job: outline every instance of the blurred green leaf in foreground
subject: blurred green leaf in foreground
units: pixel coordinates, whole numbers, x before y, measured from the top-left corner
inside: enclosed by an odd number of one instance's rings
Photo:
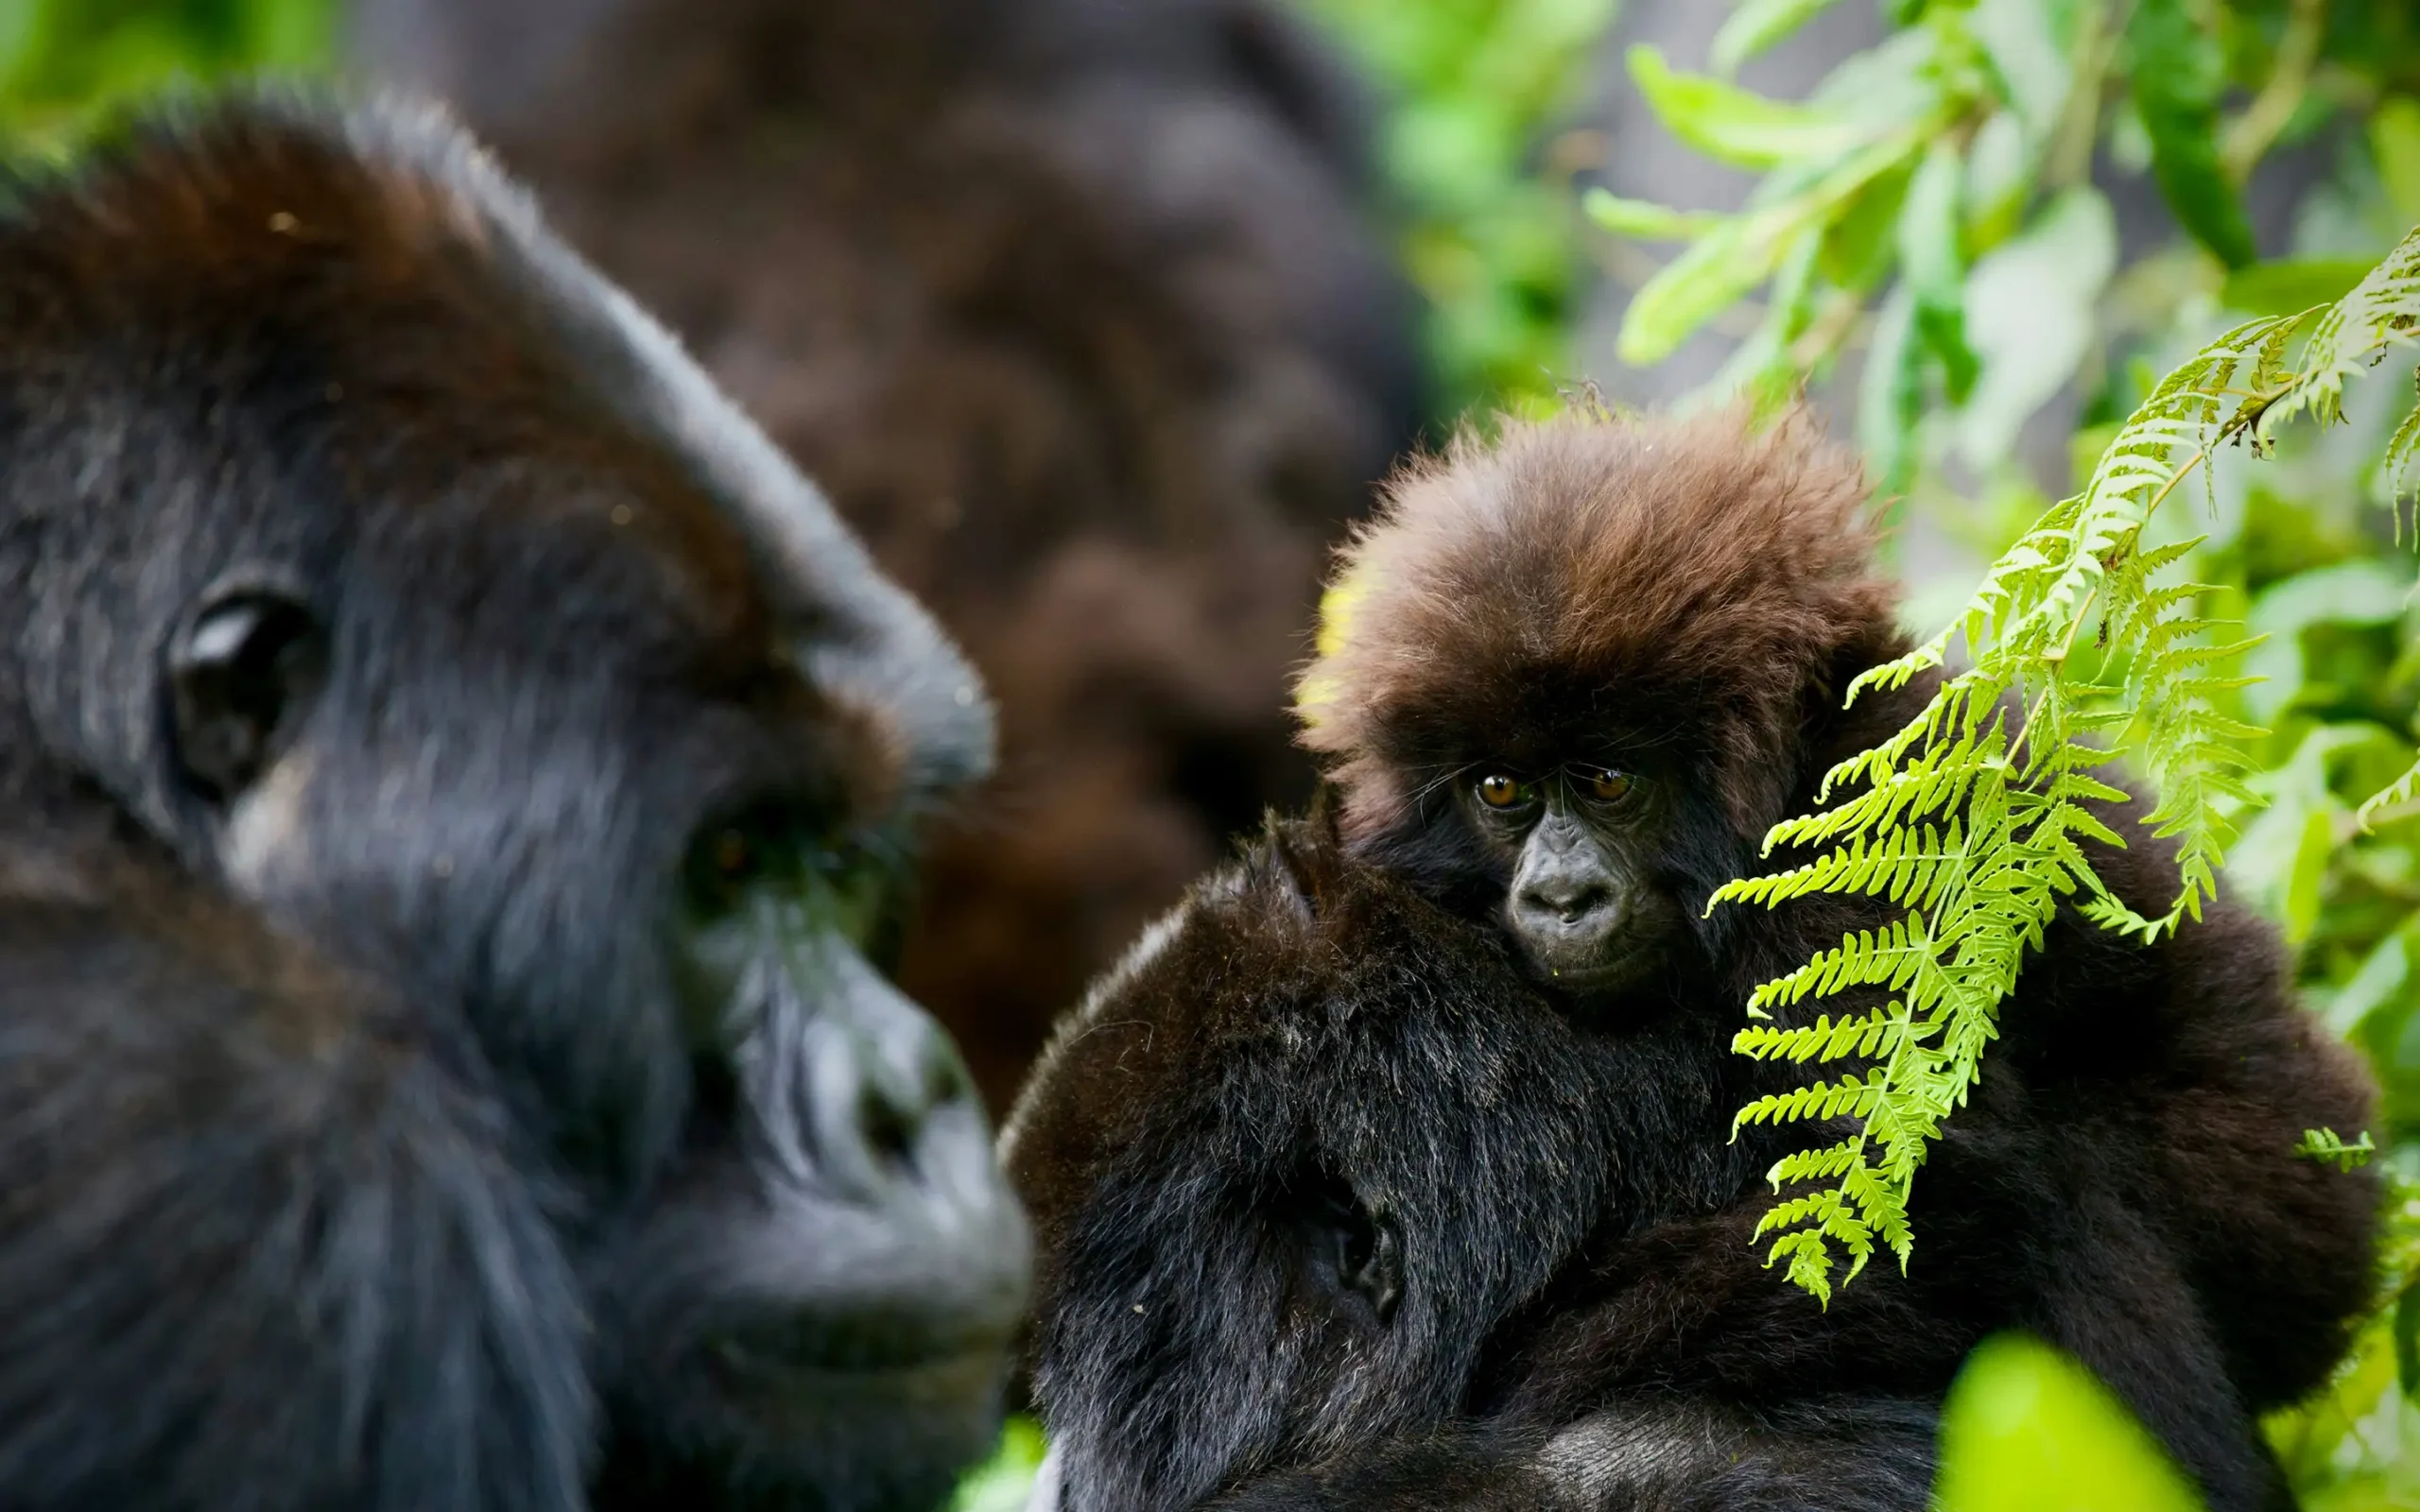
[[[2202,1512],[2202,1501],[2149,1434],[2100,1382],[2073,1359],[2026,1335],[2006,1333],[1987,1340],[1970,1355],[1950,1391],[1943,1416],[1935,1499],[1936,1512]]]

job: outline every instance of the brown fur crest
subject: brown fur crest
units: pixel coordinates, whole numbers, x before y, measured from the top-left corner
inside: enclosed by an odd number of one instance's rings
[[[1389,485],[1381,511],[1341,554],[1338,576],[1350,627],[1335,626],[1299,681],[1307,747],[1323,757],[1344,795],[1347,834],[1363,838],[1405,822],[1414,782],[1442,780],[1481,760],[1545,768],[1571,760],[1688,763],[1743,833],[1759,834],[1791,797],[1806,726],[1824,711],[1805,706],[1810,686],[1836,704],[1845,678],[1895,651],[1894,586],[1876,567],[1860,466],[1799,411],[1758,435],[1737,409],[1678,419],[1618,417],[1588,404],[1538,423],[1508,420],[1494,443],[1464,433],[1442,455],[1409,464]]]

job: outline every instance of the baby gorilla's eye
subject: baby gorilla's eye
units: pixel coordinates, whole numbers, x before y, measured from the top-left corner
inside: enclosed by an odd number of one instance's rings
[[[1514,778],[1503,773],[1491,773],[1480,779],[1476,787],[1477,794],[1482,803],[1492,808],[1502,809],[1512,807],[1520,801],[1522,796],[1521,785]]]
[[[1625,796],[1633,787],[1633,780],[1629,775],[1607,768],[1582,765],[1572,768],[1573,775],[1590,796],[1601,801],[1614,801]]]

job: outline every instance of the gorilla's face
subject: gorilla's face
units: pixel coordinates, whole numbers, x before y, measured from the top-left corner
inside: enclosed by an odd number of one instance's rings
[[[989,714],[973,675],[917,608],[875,575],[815,493],[644,323],[527,227],[520,233],[516,328],[490,329],[441,305],[315,352],[308,388],[348,397],[266,492],[345,506],[266,513],[244,544],[199,571],[158,660],[166,788],[201,863],[286,927],[406,988],[466,1079],[493,1091],[551,1188],[595,1337],[584,1369],[611,1421],[596,1494],[683,1504],[929,1505],[994,1432],[1007,1340],[1024,1303],[1029,1253],[1023,1217],[997,1173],[978,1101],[949,1040],[884,974],[914,819],[989,764]]]

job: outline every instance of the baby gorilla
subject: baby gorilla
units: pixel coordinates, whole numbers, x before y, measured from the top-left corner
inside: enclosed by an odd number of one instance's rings
[[[1280,829],[1153,932],[1062,1031],[1013,1116],[1004,1148],[1044,1246],[1034,1376],[1070,1508],[1238,1506],[1922,1507],[1935,1408],[1964,1352],[1994,1329],[2029,1328],[2083,1358],[2137,1411],[2221,1510],[2290,1504],[2254,1418],[2320,1383],[2368,1296],[2377,1183],[2295,1157],[2301,1129],[2362,1125],[2369,1094],[2358,1067],[2292,1005],[2274,937],[2236,911],[2148,947],[2063,914],[2023,975],[1970,1104],[1954,1117],[1915,1190],[1913,1267],[1876,1266],[1822,1309],[1764,1264],[1753,1229],[1775,1200],[1762,1173],[1815,1131],[1729,1128],[1733,1110],[1797,1076],[1729,1053],[1750,987],[1883,917],[1884,904],[1836,899],[1703,914],[1711,888],[1754,868],[1764,829],[1807,805],[1825,767],[1900,725],[1927,687],[1839,707],[1846,679],[1898,649],[1889,587],[1872,568],[1856,472],[1795,421],[1759,438],[1727,417],[1630,426],[1588,415],[1526,427],[1412,473],[1357,548],[1345,643],[1311,669],[1305,691],[1342,797],[1338,822]],[[2144,908],[2174,885],[2166,849],[2142,840],[2094,859],[2115,891]],[[2141,833],[2131,804],[2106,816],[2119,833]]]

